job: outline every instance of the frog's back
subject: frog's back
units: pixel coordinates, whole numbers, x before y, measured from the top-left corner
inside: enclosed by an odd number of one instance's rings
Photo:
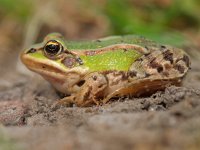
[[[123,36],[112,36],[95,40],[91,41],[81,41],[77,42],[73,41],[66,41],[68,50],[81,50],[81,49],[85,50],[96,49],[105,47],[118,44],[131,44],[140,46],[144,47],[147,46],[154,47],[158,47],[158,44],[152,41],[141,36],[133,35],[127,35]]]
[[[70,41],[72,42],[68,41],[66,43],[67,50],[71,51],[76,55],[81,58],[84,63],[84,65],[88,67],[92,71],[101,71],[110,70],[127,71],[133,62],[144,54],[148,53],[147,47],[151,46],[152,47],[156,47],[156,43],[153,42],[140,36],[130,35],[126,35],[128,36],[113,36],[100,39],[91,41],[76,42]]]

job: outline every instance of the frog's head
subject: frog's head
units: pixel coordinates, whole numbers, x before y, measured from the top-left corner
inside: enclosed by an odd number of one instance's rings
[[[46,78],[52,78],[50,77],[56,78],[60,78],[65,76],[70,73],[75,73],[81,75],[81,74],[85,74],[86,71],[87,73],[87,68],[82,65],[82,63],[81,59],[72,52],[68,50],[65,42],[63,36],[58,33],[51,33],[45,37],[42,43],[36,44],[25,50],[21,55],[21,59],[24,64],[31,70],[40,74]]]

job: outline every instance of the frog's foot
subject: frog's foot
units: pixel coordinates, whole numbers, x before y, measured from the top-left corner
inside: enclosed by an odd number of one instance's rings
[[[75,100],[75,102],[78,106],[82,106],[82,107],[86,106],[90,106],[94,104],[99,105],[101,102],[101,100],[104,96],[105,90],[108,85],[108,82],[106,78],[103,74],[96,72],[95,72],[88,75],[84,78],[85,82],[82,86]]]
[[[71,96],[65,97],[59,100],[58,100],[52,104],[51,109],[56,110],[61,107],[64,106],[68,107],[72,105],[73,103],[74,105],[75,100],[75,96],[73,95]]]

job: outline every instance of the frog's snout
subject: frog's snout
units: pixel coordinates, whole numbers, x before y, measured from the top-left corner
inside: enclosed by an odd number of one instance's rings
[[[23,63],[26,64],[28,63],[30,58],[29,59],[30,55],[28,54],[36,53],[37,50],[34,48],[28,48],[30,49],[26,49],[21,53],[20,57]]]

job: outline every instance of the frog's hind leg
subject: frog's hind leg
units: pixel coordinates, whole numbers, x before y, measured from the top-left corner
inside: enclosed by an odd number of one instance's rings
[[[149,53],[142,56],[135,61],[131,66],[128,72],[129,76],[128,81],[129,79],[129,83],[125,86],[115,91],[107,96],[103,101],[103,103],[105,103],[109,101],[112,97],[117,96],[127,95],[131,94],[132,96],[137,97],[143,94],[145,95],[151,94],[159,90],[163,90],[166,87],[170,85],[180,85],[182,79],[188,70],[190,66],[189,58],[188,57],[183,51],[179,49],[175,49],[168,47],[164,47],[162,46],[160,50],[153,50]]]
[[[103,100],[103,104],[107,103],[110,99],[116,96],[119,97],[126,95],[130,95],[131,97],[148,96],[156,92],[156,91],[165,89],[165,87],[172,84],[175,85],[179,85],[179,78],[169,79],[163,79],[159,78],[155,79],[151,78],[147,78],[145,79],[139,79],[134,81],[119,89],[110,94],[105,98]]]
[[[154,75],[154,78],[167,79],[178,77],[180,77],[180,78],[184,76],[190,67],[190,63],[189,58],[185,52],[184,52],[180,49],[173,48],[168,46],[161,46],[160,49],[156,50],[153,51],[148,54],[144,55],[136,60],[132,65],[129,70],[129,72],[134,72],[136,75],[134,79],[133,77],[133,81],[135,78],[147,78],[151,76],[152,78]]]

